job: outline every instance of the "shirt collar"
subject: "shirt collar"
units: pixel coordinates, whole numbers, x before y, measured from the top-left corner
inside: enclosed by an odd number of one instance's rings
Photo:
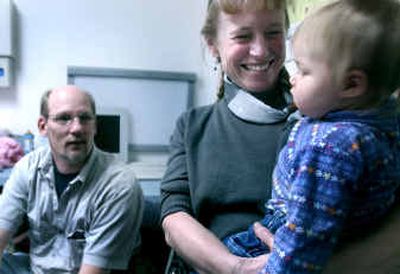
[[[91,176],[91,172],[93,169],[99,152],[98,150],[94,145],[90,154],[89,158],[81,170],[76,178],[78,180],[82,182],[84,182],[88,181],[90,174]]]
[[[98,147],[97,149],[94,145],[88,159],[77,176],[73,181],[71,181],[72,184],[78,182],[78,181],[82,182],[86,182],[88,180],[95,163],[99,153]],[[43,174],[52,174],[53,164],[51,152],[51,150],[49,146],[48,145],[45,152],[45,156],[44,156],[39,164],[39,169],[42,170]]]

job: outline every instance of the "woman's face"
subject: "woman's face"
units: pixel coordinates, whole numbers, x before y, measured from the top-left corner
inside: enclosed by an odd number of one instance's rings
[[[215,41],[209,41],[209,46],[213,55],[220,58],[222,68],[231,80],[244,89],[253,92],[261,92],[273,88],[278,76],[285,58],[285,19],[283,10],[260,10],[262,11],[242,12],[235,14],[227,14],[222,11],[218,19],[217,34]]]

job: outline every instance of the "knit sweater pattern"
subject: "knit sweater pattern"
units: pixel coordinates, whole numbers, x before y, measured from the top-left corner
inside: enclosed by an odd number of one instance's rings
[[[356,235],[378,223],[394,203],[396,190],[400,182],[400,157],[399,116],[395,111],[395,106],[392,101],[382,108],[371,111],[349,111],[333,112],[319,120],[305,117],[296,124],[289,136],[288,143],[280,153],[277,166],[273,174],[272,199],[266,204],[267,208],[284,211],[287,215],[286,223],[276,231],[273,249],[262,273],[314,273],[322,271],[338,240],[344,235]]]

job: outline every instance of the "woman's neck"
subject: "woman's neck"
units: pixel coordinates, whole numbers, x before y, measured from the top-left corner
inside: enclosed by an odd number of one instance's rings
[[[276,109],[284,109],[287,105],[287,103],[284,97],[282,92],[277,88],[261,92],[249,92],[250,94],[259,100],[268,105]]]
[[[283,110],[286,106],[287,108],[287,102],[284,96],[282,89],[281,90],[279,83],[279,79],[272,88],[264,91],[258,92],[251,92],[244,89],[242,89],[246,91],[254,97],[261,101],[265,104],[276,109]],[[238,88],[242,88],[239,86],[231,80],[230,79],[226,74],[225,77],[225,81],[227,81],[231,83]]]

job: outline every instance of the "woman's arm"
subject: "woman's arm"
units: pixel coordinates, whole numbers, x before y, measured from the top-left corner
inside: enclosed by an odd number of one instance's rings
[[[170,147],[171,151],[168,167],[161,184],[162,201],[161,206],[162,224],[165,234],[166,241],[182,258],[199,272],[208,273],[230,273],[230,269],[234,266],[236,258],[228,252],[225,246],[221,243],[217,237],[202,225],[191,215],[192,209],[187,164],[187,151],[185,139],[186,125],[186,116],[182,115],[177,121],[177,125],[171,139]]]
[[[237,257],[229,253],[228,249],[221,243],[221,241],[191,216],[184,212],[178,212],[169,215],[164,218],[162,224],[165,234],[166,241],[180,256],[200,273],[232,273],[232,270],[238,261]]]
[[[193,203],[190,190],[189,173],[187,164],[189,155],[187,145],[187,116],[183,115],[178,119],[176,127],[171,139],[170,149],[171,153],[168,164],[168,167],[161,184],[161,194],[162,198],[161,209],[161,217],[167,243],[174,249],[177,254],[200,273],[215,273],[222,274],[241,273],[233,271],[236,269],[245,269],[249,271],[242,273],[257,273],[258,271],[250,271],[248,265],[241,262],[247,261],[251,261],[251,265],[254,269],[254,260],[260,267],[257,269],[261,270],[266,260],[264,257],[250,260],[234,256],[228,250],[216,236],[193,217],[192,218],[193,211],[192,207]]]
[[[244,258],[238,257],[232,254],[228,250],[217,237],[188,214],[183,212],[179,212],[168,215],[164,219],[162,225],[165,232],[166,241],[180,256],[200,273],[216,273],[220,274],[247,273],[258,273],[266,263],[267,255],[260,256],[255,258]]]

